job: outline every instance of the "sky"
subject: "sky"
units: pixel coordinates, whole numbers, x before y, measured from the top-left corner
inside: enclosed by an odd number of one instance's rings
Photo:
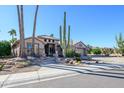
[[[120,33],[122,33],[124,37],[124,6],[94,6],[96,5],[90,6],[85,5],[79,6],[57,6],[41,5],[39,8],[37,20],[37,24],[36,35],[47,35],[54,34],[55,37],[59,38],[59,26],[62,25],[63,25],[64,15],[64,11],[66,11],[67,15],[67,28],[69,24],[71,27],[71,39],[75,41],[73,42],[81,41],[85,43],[85,44],[89,44],[93,46],[104,47],[112,47],[116,46],[115,37],[117,35]],[[6,5],[1,5],[0,8],[0,40],[10,40],[11,38],[9,34],[8,33],[11,29],[15,29],[17,32],[17,38],[19,38],[19,36],[17,10],[15,5],[5,6]],[[32,36],[33,28],[34,13],[35,13],[36,6],[26,5],[28,6],[24,6],[24,21],[25,33],[25,37],[29,37]]]

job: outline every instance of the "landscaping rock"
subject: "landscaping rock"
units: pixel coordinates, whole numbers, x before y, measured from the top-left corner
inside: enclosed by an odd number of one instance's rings
[[[0,62],[0,64],[6,64],[6,62]]]
[[[21,68],[25,67],[23,64],[17,63],[15,65],[16,68]]]
[[[6,62],[6,65],[15,65],[15,62],[11,61]]]
[[[28,61],[24,61],[26,62],[16,62],[15,67],[20,68],[26,67],[32,64]]]
[[[93,59],[89,56],[81,56],[81,59],[84,60],[90,60]]]
[[[78,62],[75,60],[74,59],[73,64],[76,64]]]
[[[13,67],[13,65],[6,65],[5,64],[4,69],[7,69]]]
[[[69,63],[70,61],[70,59],[66,58],[65,61],[65,63]]]

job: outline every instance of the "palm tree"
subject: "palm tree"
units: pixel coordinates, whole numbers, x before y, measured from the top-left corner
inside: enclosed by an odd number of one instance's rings
[[[18,19],[19,28],[20,36],[20,55],[21,57],[25,57],[25,47],[24,34],[24,27],[23,14],[23,5],[19,6],[20,5],[17,5],[17,9]]]
[[[14,43],[16,39],[16,38],[13,37],[16,36],[16,30],[15,29],[11,29],[11,30],[7,32],[11,35],[9,36],[12,36],[11,43]]]
[[[26,57],[25,52],[25,46],[24,33],[24,25],[23,12],[23,5],[21,5],[21,26],[22,30],[21,28],[22,32],[22,57]]]
[[[15,29],[11,29],[11,30],[7,32],[10,34],[10,37],[11,35],[13,40],[14,36],[16,36],[16,30]]]
[[[34,50],[35,39],[36,27],[37,17],[39,6],[38,4],[36,7],[36,9],[34,19],[33,34],[32,39],[32,55],[34,56],[35,55]]]
[[[21,26],[21,22],[20,11],[20,7],[21,6],[17,5],[17,9],[18,21],[19,30],[20,40],[20,53],[19,53],[21,57],[22,53],[22,35]]]
[[[11,35],[9,36],[12,36],[12,40],[11,38],[10,42],[12,45],[16,40],[17,39],[13,37],[16,36],[16,30],[15,29],[11,29],[11,30],[7,32]],[[14,49],[11,50],[13,51],[12,55],[15,56],[15,54]]]

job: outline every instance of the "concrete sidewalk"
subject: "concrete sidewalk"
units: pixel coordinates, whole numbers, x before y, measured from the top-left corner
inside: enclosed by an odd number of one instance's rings
[[[119,66],[120,66],[119,68],[123,68],[124,67],[122,67],[119,65],[115,65],[113,66],[114,65],[102,64],[92,65],[80,67],[81,66],[68,66],[60,64],[51,64],[47,65],[42,65],[41,69],[37,71],[30,72],[20,73],[12,74],[4,75],[0,75],[0,87],[5,87],[16,84],[25,83],[25,82],[38,81],[45,79],[52,78],[60,76],[69,75],[76,73],[86,73],[84,74],[90,73],[94,74],[96,73],[102,75],[107,75],[109,74],[105,72],[106,70],[110,70],[116,68],[118,68],[118,67]],[[106,73],[101,73],[99,72],[104,72],[103,71]],[[110,75],[113,76],[113,75],[114,74]],[[122,78],[122,75],[121,76]]]
[[[12,74],[4,75],[0,75],[0,87],[3,87],[14,84],[22,83],[36,80],[40,80],[46,78],[48,78],[56,76],[70,74],[75,72],[65,70],[49,68],[45,67],[42,67],[40,70],[31,72],[20,73]]]

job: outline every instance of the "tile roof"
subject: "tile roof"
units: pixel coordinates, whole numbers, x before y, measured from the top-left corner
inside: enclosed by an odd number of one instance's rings
[[[52,39],[60,41],[59,40],[59,39],[48,35],[41,35],[36,37],[41,38]]]

